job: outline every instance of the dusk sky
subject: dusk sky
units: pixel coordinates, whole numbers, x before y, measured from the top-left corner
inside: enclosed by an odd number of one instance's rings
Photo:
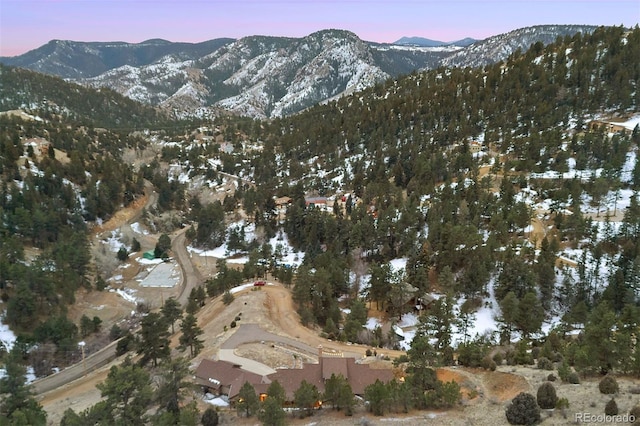
[[[0,0],[0,56],[14,56],[36,48],[53,39],[84,41],[114,41],[139,42],[153,38],[162,38],[170,41],[195,42],[224,37],[239,38],[251,35],[265,35],[301,37],[322,29],[334,28],[350,30],[366,41],[392,42],[404,36],[416,36],[443,41],[453,41],[468,37],[482,39],[528,26],[549,24],[623,25],[631,28],[640,22],[640,0],[438,0],[434,1],[418,0],[184,0]]]

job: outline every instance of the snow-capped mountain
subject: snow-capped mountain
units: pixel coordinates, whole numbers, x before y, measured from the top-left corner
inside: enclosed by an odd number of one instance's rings
[[[537,42],[548,44],[563,36],[571,36],[578,32],[592,32],[596,26],[546,25],[524,28],[476,42],[466,47],[453,44],[431,47],[396,44],[382,44],[363,41],[351,32],[342,30],[323,30],[302,38],[252,36],[237,40],[218,39],[196,44],[151,40],[137,44],[121,43],[85,43],[66,41],[53,41],[35,50],[14,58],[0,58],[0,62],[60,76],[91,87],[107,87],[138,101],[158,106],[180,117],[216,114],[220,109],[243,115],[260,118],[283,116],[298,112],[313,105],[371,86],[380,81],[416,71],[445,66],[481,66],[503,60],[518,49],[524,51]]]
[[[488,38],[482,41],[478,41],[464,49],[458,51],[442,60],[441,65],[448,67],[480,67],[504,60],[519,49],[523,52],[529,49],[532,44],[539,42],[545,45],[552,43],[559,37],[572,36],[578,33],[591,33],[598,27],[586,25],[539,25],[520,29]]]
[[[300,39],[290,38],[256,36],[243,38],[222,47],[198,60],[181,60],[173,55],[166,56],[155,63],[138,67],[126,65],[109,71],[93,78],[76,80],[80,83],[96,87],[109,87],[136,100],[159,105],[180,115],[199,114],[207,110],[219,108],[236,113],[256,117],[272,117],[290,114],[336,96],[363,89],[392,76],[375,63],[372,47],[352,33],[338,30],[325,30]]]

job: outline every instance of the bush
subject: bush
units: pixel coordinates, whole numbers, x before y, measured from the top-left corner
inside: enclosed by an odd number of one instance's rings
[[[513,425],[531,425],[539,423],[541,419],[540,410],[533,395],[526,393],[521,393],[515,397],[507,408],[505,413],[508,422]]]
[[[618,415],[618,407],[616,401],[612,398],[605,406],[605,415],[610,416],[614,416]]]
[[[502,365],[503,361],[503,356],[501,352],[497,352],[493,357],[493,361],[499,366]]]
[[[235,299],[234,295],[227,290],[224,294],[222,300],[224,305],[230,305]]]
[[[553,370],[554,366],[552,361],[545,357],[542,357],[538,359],[538,361],[537,365],[539,369],[548,370]]]
[[[560,379],[564,382],[569,382],[569,375],[571,374],[571,370],[569,366],[566,362],[563,362],[558,368],[558,375]]]
[[[630,417],[633,416],[634,418],[633,424],[640,424],[640,405],[636,405],[629,411],[629,415]]]
[[[497,367],[496,361],[492,360],[487,354],[481,361],[481,367],[486,370],[495,371]]]
[[[559,409],[565,409],[569,408],[569,404],[570,406],[568,399],[563,397],[564,398],[559,398],[556,403],[556,408]]]
[[[614,377],[608,375],[603,378],[599,383],[599,389],[602,394],[611,395],[617,393],[619,389],[618,383]]]
[[[555,375],[551,373],[547,376],[547,380],[551,382],[555,382],[557,379]]]
[[[235,328],[237,324],[235,323],[237,322],[233,321],[230,323],[230,328]]]
[[[571,384],[580,384],[580,379],[579,375],[575,372],[571,372],[568,377],[567,381]]]
[[[534,359],[538,359],[541,351],[540,347],[536,346],[531,349],[531,355]]]
[[[212,407],[206,409],[201,418],[201,422],[203,426],[217,426],[219,423],[219,418],[218,414]]]
[[[116,324],[114,324],[110,330],[109,337],[111,341],[117,340],[118,338],[122,337],[124,333],[122,329]]]
[[[547,409],[551,409],[555,408],[557,401],[557,396],[555,388],[550,382],[545,382],[538,388],[537,395],[537,403],[540,408]]]

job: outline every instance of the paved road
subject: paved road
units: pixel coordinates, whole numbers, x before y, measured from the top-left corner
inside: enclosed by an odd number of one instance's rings
[[[274,342],[283,344],[313,355],[317,355],[317,348],[287,337],[278,335],[265,331],[257,324],[242,324],[233,335],[229,338],[221,345],[221,349],[233,349],[242,344],[260,342]]]
[[[181,269],[182,273],[181,288],[180,293],[177,299],[181,304],[182,306],[186,306],[190,292],[194,288],[203,283],[203,279],[199,271],[194,266],[191,261],[189,254],[186,249],[186,238],[185,234],[189,227],[185,227],[177,232],[172,241],[172,251]]]
[[[313,355],[317,354],[317,349],[296,340],[283,336],[278,335],[265,331],[257,324],[242,324],[233,335],[222,344],[218,353],[218,359],[239,364],[246,370],[257,374],[266,375],[271,374],[277,371],[262,363],[236,355],[234,349],[243,344],[260,342],[269,343],[277,343],[292,347],[303,352]]]
[[[84,362],[72,365],[59,372],[33,382],[32,387],[35,394],[41,394],[50,391],[73,381],[107,364],[116,358],[116,351],[117,341],[114,341],[97,352],[87,357]],[[181,268],[182,273],[181,290],[178,299],[182,305],[186,305],[187,300],[191,289],[202,283],[202,278],[191,262],[185,246],[185,233],[188,228],[184,228],[177,233],[172,242],[172,250]],[[156,192],[151,192],[147,205],[155,203],[157,198]],[[129,223],[137,221],[140,215],[138,214],[131,217]]]
[[[35,394],[42,394],[58,388],[91,372],[107,364],[116,358],[116,351],[117,341],[114,341],[99,351],[87,357],[85,361],[70,366],[59,372],[41,379],[34,381],[32,385],[32,389]]]

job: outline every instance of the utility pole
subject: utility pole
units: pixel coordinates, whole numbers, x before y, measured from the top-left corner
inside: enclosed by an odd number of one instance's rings
[[[87,371],[86,369],[85,352],[85,347],[86,343],[83,341],[82,341],[77,344],[80,346],[81,350],[83,367],[83,375],[87,376],[86,375]]]

